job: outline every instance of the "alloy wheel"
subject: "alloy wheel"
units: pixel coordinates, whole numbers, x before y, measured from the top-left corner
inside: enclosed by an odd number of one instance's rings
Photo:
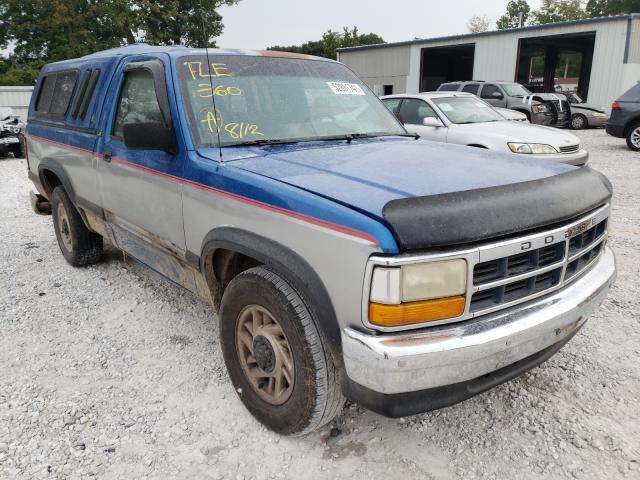
[[[635,148],[640,149],[640,126],[633,131],[632,132],[630,136],[630,141]]]
[[[249,305],[242,310],[239,316],[236,329],[236,348],[242,369],[251,386],[261,399],[272,405],[281,405],[289,399],[293,390],[295,378],[294,362],[290,346],[283,330],[279,323],[268,310],[258,305]]]

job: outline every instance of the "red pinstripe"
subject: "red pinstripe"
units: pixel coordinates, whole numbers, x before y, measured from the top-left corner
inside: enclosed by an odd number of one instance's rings
[[[233,193],[213,187],[188,180],[169,174],[147,167],[127,161],[117,157],[112,157],[111,162],[125,167],[130,168],[201,190],[205,191],[249,205],[293,218],[315,225],[368,241],[376,245],[378,244],[377,239],[367,233],[338,224],[297,212],[269,204]],[[34,140],[40,141],[54,145],[58,147],[80,152],[89,155],[101,158],[102,155],[91,151],[31,134],[27,135]]]

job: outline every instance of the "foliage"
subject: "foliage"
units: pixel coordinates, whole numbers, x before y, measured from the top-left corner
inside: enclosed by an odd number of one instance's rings
[[[634,13],[640,12],[640,0],[589,0],[586,5],[586,11],[589,17],[611,16],[614,15]]]
[[[469,33],[479,33],[488,31],[490,23],[490,19],[483,15],[475,15],[468,21],[467,26]]]
[[[351,31],[345,26],[342,32],[336,32],[329,30],[323,34],[321,39],[317,41],[310,41],[298,46],[277,46],[269,47],[268,50],[282,51],[312,55],[334,59],[338,59],[336,49],[341,48],[365,45],[386,43],[381,37],[373,33],[365,34],[359,34],[356,26]]]
[[[0,49],[12,48],[10,60],[4,62],[6,70],[0,73],[0,84],[28,85],[33,84],[38,71],[44,63],[81,56],[96,51],[142,41],[160,45],[184,44],[190,46],[215,45],[214,40],[223,30],[222,18],[216,10],[220,6],[237,4],[238,0],[13,0],[0,0]]]
[[[512,0],[508,2],[505,15],[501,16],[497,21],[496,25],[499,30],[514,28],[520,27],[520,16],[522,13],[522,25],[525,25],[530,15],[531,9],[526,0]]]
[[[542,0],[542,7],[532,13],[532,25],[555,23],[570,20],[577,20],[587,18],[587,14],[583,8],[581,0]]]

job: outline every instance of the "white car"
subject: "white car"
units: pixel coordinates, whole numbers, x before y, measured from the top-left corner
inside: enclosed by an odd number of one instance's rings
[[[586,165],[588,158],[588,152],[581,148],[579,139],[571,133],[554,128],[519,122],[509,121],[485,102],[473,94],[461,92],[431,92],[427,93],[394,95],[382,97],[382,101],[400,120],[410,133],[416,133],[425,139],[440,142],[464,145],[535,157],[578,166]]]

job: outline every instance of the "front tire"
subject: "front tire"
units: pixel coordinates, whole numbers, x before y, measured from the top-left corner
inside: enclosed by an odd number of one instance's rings
[[[584,115],[580,114],[574,114],[571,119],[571,128],[575,130],[579,130],[584,129],[588,127],[588,123],[587,119]]]
[[[103,240],[101,236],[89,230],[85,225],[78,211],[69,198],[62,186],[56,186],[53,191],[51,198],[52,213],[55,232],[59,247],[63,255],[69,264],[76,267],[92,264],[99,261],[103,252]]]
[[[629,148],[633,151],[640,151],[640,123],[636,123],[635,125],[631,126],[627,134],[626,140]]]
[[[240,273],[228,285],[223,295],[220,312],[220,337],[223,355],[232,382],[241,400],[256,419],[275,432],[287,435],[302,435],[320,428],[338,415],[344,403],[337,371],[330,354],[308,308],[299,294],[290,283],[277,273],[266,267],[256,267]]]

